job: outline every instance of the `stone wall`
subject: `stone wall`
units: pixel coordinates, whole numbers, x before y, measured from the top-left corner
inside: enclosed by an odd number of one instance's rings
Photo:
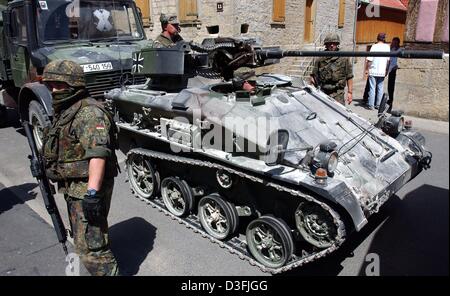
[[[437,120],[449,121],[449,60],[447,56],[444,60],[428,60],[398,59],[399,68],[397,74],[395,93],[394,109],[403,110],[408,115]],[[364,69],[364,58],[359,58],[354,65],[354,99],[362,99],[363,94],[366,81],[363,79]],[[365,51],[365,46],[359,46],[357,49],[361,51]],[[387,93],[387,77],[385,83],[385,93]]]
[[[249,35],[260,37],[265,46],[279,45],[289,49],[303,48],[304,19],[306,0],[286,0],[286,19],[284,23],[273,23],[272,18],[272,0],[254,0],[250,1],[228,0],[198,0],[199,23],[191,25],[182,25],[182,35],[184,39],[199,41],[208,36],[205,26],[220,25],[221,31],[220,36],[238,36],[240,32],[240,25],[247,22],[250,26]],[[341,29],[337,29],[339,0],[316,0],[316,11],[315,32],[316,38],[325,27],[338,32],[341,36],[344,44],[348,46],[352,44],[353,36],[354,1],[346,1],[345,26]],[[173,15],[178,14],[178,0],[151,0],[151,17],[154,28],[146,30],[147,37],[153,39],[157,37],[161,31],[159,20],[160,12]],[[224,2],[223,12],[216,12],[216,2]]]
[[[208,36],[205,26],[220,25],[221,29],[220,36],[239,36],[241,22],[250,24],[249,36],[258,36],[266,46],[273,46],[278,45],[288,49],[316,49],[310,45],[306,47],[303,40],[304,32],[304,20],[306,0],[286,0],[286,21],[281,24],[272,22],[272,0],[254,0],[250,1],[228,0],[219,0],[225,4],[223,12],[216,12],[216,0],[198,0],[198,10],[200,23],[189,26],[182,26],[182,35],[184,39],[199,41]],[[395,108],[401,109],[410,115],[449,121],[449,85],[448,81],[449,69],[448,59],[444,61],[416,60],[399,60],[399,69],[397,73]],[[355,1],[350,0],[346,1],[345,23],[343,28],[337,28],[339,0],[316,0],[315,40],[322,31],[337,31],[341,37],[341,48],[345,50],[353,50],[353,31],[355,7]],[[154,24],[153,30],[147,30],[147,38],[155,38],[161,31],[159,16],[161,12],[168,14],[178,14],[178,0],[151,0],[152,20]],[[285,74],[303,62],[301,58],[294,59],[289,58],[282,60],[280,64],[256,70],[258,73],[269,72],[276,72]],[[355,86],[354,95],[355,99],[362,98],[365,82],[363,78],[364,59],[356,59],[354,64]],[[410,0],[409,16],[410,20],[417,14],[419,0]],[[414,39],[415,33],[414,21],[410,21],[411,23],[406,32],[406,41]],[[357,50],[366,50],[366,46],[357,46]],[[448,10],[448,5],[440,4],[441,8]],[[420,48],[418,44],[414,44],[416,49]]]
[[[395,95],[396,105],[410,115],[426,118],[449,121],[449,58],[442,60],[411,60],[399,59],[399,69],[397,72],[397,86]]]
[[[239,36],[241,23],[246,23],[250,24],[248,36],[258,36],[265,46],[280,46],[286,49],[305,49],[304,38],[304,32],[306,0],[286,0],[286,18],[284,23],[273,23],[272,18],[272,10],[273,0],[254,0],[250,1],[228,0],[198,0],[199,24],[183,25],[181,34],[185,40],[192,40],[199,42],[208,36],[206,26],[220,25],[220,36]],[[315,25],[314,30],[319,47],[326,33],[331,31],[336,32],[341,36],[342,42],[341,47],[348,50],[352,50],[353,38],[353,25],[355,9],[355,2],[351,0],[346,0],[345,23],[343,28],[337,28],[338,20],[339,0],[316,0]],[[178,11],[178,0],[151,0],[151,16],[153,24],[152,30],[146,29],[147,38],[154,39],[161,33],[159,18],[160,12],[172,15],[176,15]],[[279,64],[257,70],[258,73],[269,72],[278,72],[286,74],[291,69],[300,63],[300,59],[283,59]],[[216,12],[216,2],[224,2],[223,12]],[[310,45],[306,49],[310,50],[319,49]]]

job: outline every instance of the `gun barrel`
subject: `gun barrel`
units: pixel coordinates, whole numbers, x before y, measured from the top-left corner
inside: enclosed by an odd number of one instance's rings
[[[258,57],[262,59],[280,59],[286,57],[394,57],[412,59],[444,59],[444,51],[423,51],[405,50],[401,50],[389,52],[375,52],[333,51],[291,51],[275,50],[257,50]]]

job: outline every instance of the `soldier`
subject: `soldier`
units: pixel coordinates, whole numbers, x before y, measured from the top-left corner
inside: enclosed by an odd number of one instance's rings
[[[347,101],[350,105],[352,101],[353,81],[353,72],[352,65],[348,57],[324,57],[316,60],[313,71],[311,75],[311,82],[318,87],[320,87],[322,91],[333,98],[341,104],[345,105],[345,86],[347,85],[348,88]],[[338,51],[339,49],[340,39],[338,35],[334,33],[326,35],[324,42],[327,51]]]
[[[59,193],[63,193],[68,207],[69,217],[76,250],[87,270],[93,275],[119,275],[117,262],[109,246],[107,216],[109,211],[114,182],[118,167],[115,149],[117,130],[109,112],[97,101],[88,97],[83,70],[78,64],[65,60],[57,60],[49,63],[44,70],[42,82],[52,91],[54,115],[52,125],[44,134],[44,154],[47,177],[58,184]]]
[[[178,16],[171,16],[169,17],[164,14],[161,14],[160,19],[161,24],[163,32],[155,39],[155,47],[170,47],[174,46],[178,42],[183,40],[180,34],[181,30],[177,17]]]

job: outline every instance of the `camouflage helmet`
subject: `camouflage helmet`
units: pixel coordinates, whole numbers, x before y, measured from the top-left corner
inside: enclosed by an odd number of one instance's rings
[[[44,69],[42,81],[51,81],[64,82],[68,84],[69,86],[77,88],[82,87],[86,85],[84,72],[82,67],[78,64],[72,61],[66,60],[56,60],[49,63]]]
[[[174,16],[168,16],[164,14],[161,14],[160,17],[160,21],[162,25],[172,24],[174,25],[178,25],[179,23],[177,16],[173,15]]]
[[[338,34],[334,33],[331,33],[327,34],[324,40],[324,44],[331,43],[335,43],[340,44],[340,38]]]

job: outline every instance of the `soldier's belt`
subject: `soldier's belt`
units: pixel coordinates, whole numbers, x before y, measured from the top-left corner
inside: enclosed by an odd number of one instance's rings
[[[334,91],[338,89],[338,86],[337,85],[325,84],[321,86],[322,90],[329,91]]]

